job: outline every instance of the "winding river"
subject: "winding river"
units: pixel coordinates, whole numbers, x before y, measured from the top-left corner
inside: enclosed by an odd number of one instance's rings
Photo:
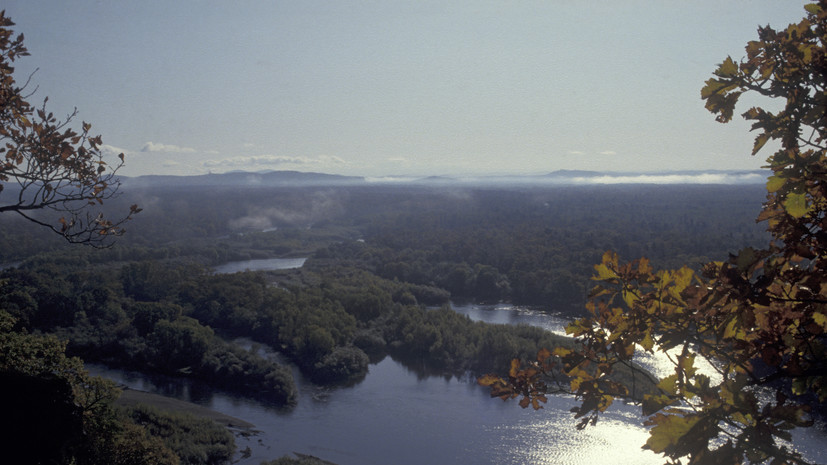
[[[300,268],[304,265],[306,258],[272,258],[268,259],[261,259],[238,261],[225,263],[214,267],[214,272],[218,274],[226,274],[247,271],[274,270],[278,270]]]
[[[352,387],[323,390],[306,381],[294,370],[300,391],[299,406],[288,411],[256,401],[220,392],[192,383],[147,378],[142,375],[97,367],[94,371],[134,388],[168,395],[191,401],[254,424],[258,434],[236,438],[239,451],[249,447],[248,454],[236,463],[253,465],[295,452],[314,455],[340,465],[433,464],[553,464],[557,465],[630,464],[662,464],[663,458],[640,448],[648,436],[636,407],[617,404],[594,426],[578,432],[569,409],[575,404],[572,398],[553,397],[542,411],[522,410],[514,403],[492,399],[473,379],[449,377],[423,377],[389,358],[372,365],[364,381]],[[455,310],[479,321],[512,324],[524,323],[543,327],[555,332],[562,332],[567,318],[533,309],[504,305],[489,306],[458,305]],[[822,429],[810,428],[795,437],[795,446],[813,462],[827,463],[827,436]],[[658,361],[653,359],[650,366],[658,372]]]

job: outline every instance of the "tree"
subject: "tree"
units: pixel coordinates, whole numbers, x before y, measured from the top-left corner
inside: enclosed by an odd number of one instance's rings
[[[766,222],[773,239],[764,249],[747,248],[723,261],[706,264],[700,273],[686,267],[676,270],[654,271],[645,258],[622,264],[615,253],[607,252],[595,267],[597,284],[587,301],[589,316],[571,323],[566,330],[581,342],[576,349],[542,350],[535,362],[523,364],[515,359],[507,378],[490,375],[480,378],[479,383],[491,387],[491,394],[504,399],[522,397],[521,406],[540,408],[548,392],[559,387],[576,395],[581,402],[573,411],[579,420],[578,429],[594,423],[616,398],[634,397],[640,400],[650,435],[644,447],[665,456],[674,464],[685,458],[690,463],[805,463],[798,453],[782,445],[794,428],[812,426],[813,408],[824,410],[827,399],[827,149],[825,144],[827,108],[827,0],[806,6],[805,19],[782,30],[760,27],[757,40],[747,43],[746,57],[739,62],[727,57],[700,91],[707,107],[721,123],[730,122],[741,94],[772,100],[773,111],[753,106],[741,115],[758,131],[751,154],[755,155],[771,140],[779,147],[767,160],[772,173],[767,182],[767,200],[756,220]],[[636,351],[664,352],[674,366],[674,373],[657,380],[656,390],[636,393],[633,384],[614,379],[620,367],[639,373],[633,362]],[[549,380],[549,375],[563,373],[569,378],[561,384]],[[701,358],[710,362],[714,372],[697,369]]]
[[[80,359],[66,356],[66,344],[52,335],[41,335],[12,331],[17,321],[7,312],[0,309],[0,379],[4,395],[0,401],[4,417],[0,430],[0,445],[6,457],[15,457],[19,463],[60,463],[136,465],[151,464],[178,464],[179,460],[160,439],[149,435],[145,428],[119,416],[112,404],[120,393],[114,382],[89,376]]]
[[[32,76],[21,87],[15,82],[13,62],[28,54],[21,34],[14,38],[11,28],[14,24],[2,11],[0,15],[0,212],[14,212],[31,221],[57,232],[69,241],[96,245],[107,244],[110,237],[122,234],[124,222],[140,210],[135,204],[123,219],[109,220],[101,213],[92,213],[90,208],[118,195],[120,182],[115,173],[123,166],[124,156],[120,153],[117,163],[110,166],[105,160],[101,137],[90,134],[91,125],[83,121],[80,131],[68,127],[77,114],[76,109],[62,121],[46,110],[47,97],[40,108],[36,108],[26,100],[33,94],[26,90]],[[60,216],[53,222],[40,217],[34,213],[43,209],[56,211]]]

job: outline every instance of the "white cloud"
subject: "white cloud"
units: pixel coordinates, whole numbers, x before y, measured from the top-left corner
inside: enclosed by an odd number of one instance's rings
[[[110,145],[104,144],[100,146],[101,151],[104,155],[111,156],[116,156],[122,153],[127,154],[131,152],[125,149]]]
[[[609,150],[605,151],[601,151],[600,154],[601,155],[616,155],[617,153],[617,152]]]
[[[339,157],[333,156],[320,156],[315,158],[272,155],[261,155],[259,156],[240,156],[217,160],[208,160],[203,162],[203,166],[210,168],[215,167],[232,167],[255,166],[290,165],[299,165],[303,166],[310,165],[341,165],[347,163]]]
[[[569,151],[568,154],[573,155],[583,155],[586,153],[582,151],[574,150],[576,151]]]
[[[592,177],[583,177],[573,178],[571,181],[577,184],[726,184],[755,183],[760,182],[766,177],[758,173],[692,173],[690,174],[651,174],[629,175],[608,175]]]
[[[176,145],[156,143],[149,141],[145,143],[145,144],[141,150],[141,152],[154,152],[177,153],[194,153],[197,151],[195,149],[186,147],[181,147]]]

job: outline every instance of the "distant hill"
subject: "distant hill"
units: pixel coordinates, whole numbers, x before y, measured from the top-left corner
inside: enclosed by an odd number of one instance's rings
[[[542,176],[548,178],[569,178],[592,177],[606,175],[606,173],[602,173],[594,171],[576,170],[557,170]]]
[[[347,185],[365,183],[365,178],[361,177],[334,175],[321,173],[290,171],[273,171],[251,172],[234,171],[226,173],[188,176],[149,175],[123,179],[124,186],[137,187],[168,186],[173,187],[203,186],[230,187],[250,187],[305,186]]]
[[[149,175],[122,179],[125,187],[281,187],[304,186],[343,186],[381,184],[457,185],[474,186],[497,185],[557,184],[562,185],[615,184],[756,184],[765,182],[771,172],[763,170],[696,170],[640,173],[636,172],[604,172],[581,170],[558,170],[546,174],[532,175],[501,175],[439,176],[417,177],[395,176],[383,178],[371,178],[310,172],[288,171],[235,172],[190,176]]]

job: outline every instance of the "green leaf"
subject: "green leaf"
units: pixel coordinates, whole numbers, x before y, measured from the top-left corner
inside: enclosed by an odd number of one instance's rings
[[[737,85],[730,82],[726,82],[713,78],[711,78],[704,83],[706,84],[701,90],[701,95],[702,99],[706,99],[714,95],[719,93],[724,94],[738,87]]]
[[[743,273],[748,271],[756,262],[760,258],[756,252],[752,247],[746,247],[738,252],[738,254],[735,258],[735,263],[739,271]]]
[[[651,334],[651,332],[647,331],[644,337],[640,342],[641,347],[650,352],[653,350],[654,344],[654,340]]]
[[[769,177],[766,185],[768,193],[774,193],[781,189],[786,182],[786,178],[774,175]]]
[[[753,155],[757,154],[760,150],[766,143],[769,139],[769,135],[766,133],[762,133],[757,136],[754,143],[752,154]]]
[[[720,66],[716,73],[720,76],[726,77],[730,77],[735,76],[738,72],[738,65],[728,56]]]
[[[815,3],[812,4],[804,5],[804,9],[809,13],[814,15],[818,15],[822,10],[821,6]]]
[[[700,419],[697,417],[684,417],[676,415],[669,415],[657,414],[653,420],[654,426],[650,431],[650,437],[646,443],[646,447],[657,453],[663,452],[671,446],[676,446]]]
[[[642,413],[647,416],[651,415],[662,409],[667,406],[673,403],[673,400],[668,397],[668,396],[660,394],[658,395],[652,395],[646,394],[642,403]]]
[[[807,382],[806,378],[794,378],[792,382],[792,386],[791,390],[794,395],[802,395],[806,393],[807,389]]]
[[[662,379],[657,385],[657,387],[667,394],[670,395],[676,395],[678,390],[677,385],[678,378],[677,374],[672,374]]]
[[[785,209],[788,214],[795,218],[801,218],[809,212],[809,208],[807,204],[806,194],[798,194],[792,193],[787,195],[787,197],[783,204]]]
[[[679,358],[680,362],[680,367],[684,373],[686,377],[693,377],[696,370],[694,366],[695,354],[689,354],[682,358]]]

